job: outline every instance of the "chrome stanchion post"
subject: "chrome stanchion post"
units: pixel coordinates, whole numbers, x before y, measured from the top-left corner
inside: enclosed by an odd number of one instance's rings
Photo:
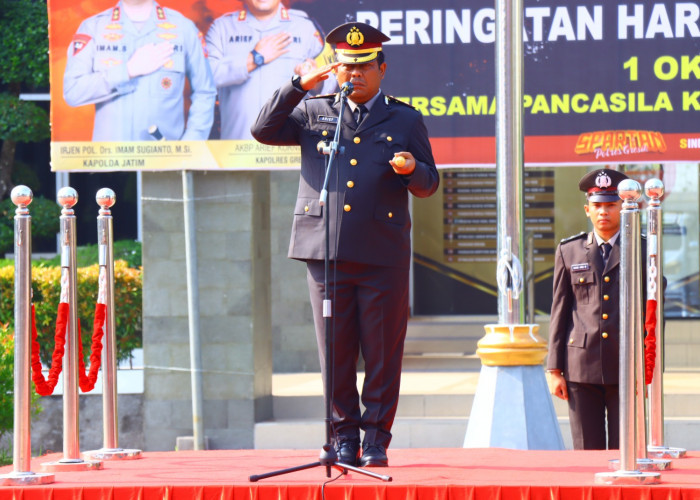
[[[99,290],[98,302],[106,305],[102,362],[103,400],[103,448],[94,451],[84,452],[82,457],[103,460],[120,460],[141,458],[141,449],[121,449],[118,444],[117,365],[115,323],[113,235],[113,220],[110,208],[116,203],[116,196],[113,190],[106,188],[101,188],[96,195],[96,201],[100,208],[97,219],[99,278]]]
[[[63,458],[56,462],[48,462],[41,465],[43,469],[49,471],[80,471],[94,469],[101,469],[103,464],[99,461],[83,460],[80,455],[79,444],[79,394],[78,390],[79,374],[79,340],[77,305],[76,219],[72,207],[78,202],[78,195],[74,188],[64,187],[58,193],[58,203],[63,207],[60,220],[61,264],[61,279],[68,282],[67,297],[63,297],[64,291],[62,286],[61,302],[67,301],[69,310],[66,334],[66,342],[63,366],[63,380],[64,384],[63,393]]]
[[[526,257],[527,267],[525,280],[527,288],[527,295],[526,299],[527,309],[527,320],[529,324],[534,324],[535,318],[535,278],[534,255],[534,231],[528,231],[526,240],[527,242],[527,250]]]
[[[15,294],[14,315],[14,393],[13,472],[0,476],[0,485],[22,486],[53,483],[55,479],[54,474],[31,472],[31,439],[30,434],[31,412],[31,218],[28,208],[33,199],[33,192],[26,186],[16,186],[11,193],[12,202],[17,206],[14,219]]]
[[[634,261],[635,277],[634,282],[630,284],[633,288],[635,303],[639,305],[635,312],[635,334],[634,338],[635,366],[635,404],[636,408],[635,429],[637,469],[647,471],[653,471],[668,470],[672,468],[672,463],[670,459],[662,458],[649,458],[647,452],[647,441],[646,437],[647,427],[645,369],[644,342],[644,315],[641,273],[642,267],[641,247],[638,239],[637,246],[634,252]]]
[[[641,253],[639,245],[640,237],[640,219],[637,201],[641,195],[641,184],[631,179],[624,179],[618,186],[619,197],[623,200],[620,225],[621,250],[619,275],[620,289],[620,334],[619,351],[620,449],[619,470],[595,474],[595,483],[600,484],[657,484],[661,478],[659,472],[646,472],[639,469],[636,458],[637,446],[635,428],[635,337],[641,335],[641,290],[638,284],[641,279],[639,266]]]
[[[686,454],[686,449],[664,446],[663,372],[664,368],[664,315],[662,232],[662,217],[661,198],[664,193],[664,185],[660,179],[650,179],[645,184],[645,193],[649,201],[647,213],[647,300],[656,300],[656,345],[655,362],[652,380],[649,386],[649,413],[650,417],[649,434],[648,456],[663,458],[683,458]]]

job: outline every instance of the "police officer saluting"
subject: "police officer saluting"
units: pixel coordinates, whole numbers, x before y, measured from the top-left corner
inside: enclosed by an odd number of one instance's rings
[[[279,0],[243,0],[243,9],[220,16],[210,27],[206,37],[210,62],[220,101],[221,127],[221,139],[251,139],[250,128],[263,104],[278,86],[295,74],[302,75],[316,68],[315,58],[324,50],[324,44],[320,27],[302,10],[285,8]]]
[[[166,140],[206,140],[213,122],[216,90],[206,56],[203,37],[193,22],[178,12],[160,5],[153,0],[121,0],[117,5],[83,21],[73,38],[68,51],[63,83],[64,98],[71,107],[95,104],[95,116],[92,141],[153,141],[150,131],[154,126]],[[189,81],[191,104],[186,117],[183,91]]]
[[[325,40],[335,46],[337,62],[292,79],[273,94],[262,110],[251,130],[253,136],[262,143],[276,145],[300,145],[302,156],[301,174],[288,257],[305,261],[322,369],[325,369],[325,332],[322,307],[324,292],[324,209],[330,224],[330,286],[334,343],[332,358],[334,373],[332,386],[324,389],[333,396],[333,429],[340,462],[365,466],[388,466],[386,450],[391,440],[391,429],[398,402],[402,357],[408,314],[410,243],[409,193],[425,198],[436,191],[439,180],[422,115],[413,108],[384,94],[379,88],[387,67],[381,45],[390,38],[365,23],[346,23],[332,30]],[[325,157],[317,151],[318,141],[332,140],[338,120],[343,121],[340,145],[344,152],[336,158],[330,177],[328,201],[322,206],[318,203],[325,172]],[[343,116],[339,116],[340,94],[308,98],[299,106],[309,90],[330,77],[333,71],[340,86],[349,81],[354,86]],[[356,365],[360,351],[365,361],[365,377],[361,396],[365,411],[361,414],[360,397],[356,388]],[[360,430],[364,431],[360,458]]]
[[[571,432],[575,449],[606,449],[606,420],[607,424],[607,449],[619,449],[619,320],[620,214],[622,202],[617,193],[617,185],[628,176],[611,169],[599,169],[584,175],[579,184],[579,189],[587,194],[587,204],[583,207],[593,226],[593,232],[584,233],[562,240],[556,251],[553,286],[553,302],[551,310],[547,375],[550,391],[553,395],[568,401]]]

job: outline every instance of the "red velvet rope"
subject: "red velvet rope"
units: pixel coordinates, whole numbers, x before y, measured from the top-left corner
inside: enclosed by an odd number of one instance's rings
[[[655,336],[657,321],[656,313],[657,305],[657,301],[653,299],[648,299],[646,307],[646,314],[645,327],[647,334],[644,341],[645,347],[645,381],[648,386],[652,381],[655,366],[656,350],[656,334]]]
[[[86,376],[85,369],[85,365],[83,357],[82,341],[79,342],[79,383],[80,389],[84,392],[89,392],[94,388],[101,363],[101,354],[103,346],[101,341],[106,314],[106,305],[97,302],[93,324],[92,346],[90,358],[90,367],[89,372]],[[79,337],[80,339],[80,325],[78,322]]]
[[[37,340],[37,333],[35,319],[35,309],[33,303],[31,320],[32,332],[32,379],[35,384],[37,393],[43,396],[52,395],[62,369],[62,361],[65,350],[65,337],[67,326],[69,307],[68,303],[61,302],[58,307],[55,335],[55,346],[48,381],[44,379],[40,357],[40,347]],[[96,306],[93,327],[92,346],[90,358],[91,363],[89,373],[85,374],[85,366],[82,347],[80,322],[78,322],[79,369],[79,387],[84,392],[89,392],[94,388],[101,363],[102,342],[103,328],[106,316],[106,305],[98,303]]]
[[[57,317],[55,332],[55,345],[48,381],[44,379],[40,357],[40,347],[37,340],[37,332],[35,318],[35,308],[33,303],[31,307],[32,316],[31,320],[32,334],[32,350],[31,354],[32,362],[32,379],[35,383],[36,391],[39,395],[46,396],[51,395],[58,381],[58,378],[62,370],[62,360],[64,355],[65,345],[65,336],[67,324],[68,312],[68,303],[59,303]]]

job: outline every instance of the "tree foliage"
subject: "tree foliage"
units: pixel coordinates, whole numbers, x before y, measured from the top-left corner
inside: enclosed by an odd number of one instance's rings
[[[14,84],[24,86],[31,89],[48,86],[49,78],[48,49],[48,27],[47,6],[45,0],[0,0],[0,60],[0,83],[10,87]]]
[[[0,93],[0,139],[7,140],[7,139],[19,142],[37,142],[45,139],[49,137],[50,133],[48,116],[44,110],[31,101],[22,101],[16,96],[6,93]]]
[[[13,186],[11,178],[16,147],[16,142],[36,142],[49,137],[49,118],[46,112],[33,102],[19,101],[19,92],[47,86],[49,81],[48,46],[48,27],[47,6],[45,0],[0,0],[0,80],[0,138],[3,142],[0,152],[0,199],[6,198]]]

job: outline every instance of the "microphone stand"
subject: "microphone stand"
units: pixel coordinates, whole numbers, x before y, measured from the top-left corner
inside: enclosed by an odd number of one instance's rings
[[[326,207],[323,211],[325,230],[324,285],[323,313],[325,334],[325,387],[324,394],[326,415],[325,420],[326,441],[321,450],[318,461],[311,463],[262,474],[249,476],[249,482],[257,482],[258,480],[317,467],[326,467],[326,477],[331,478],[331,469],[335,467],[345,474],[351,471],[388,482],[393,481],[391,476],[379,474],[348,464],[339,461],[336,450],[332,444],[332,403],[331,390],[333,365],[331,361],[334,332],[332,326],[331,319],[333,310],[329,292],[330,258],[330,238],[329,213],[327,204],[330,173],[335,159],[339,153],[342,154],[344,150],[339,144],[342,121],[346,104],[347,96],[352,93],[353,87],[349,81],[342,85],[338,119],[333,140],[329,144],[321,140],[317,146],[319,153],[326,155],[326,169],[323,187],[320,194],[319,205]]]

